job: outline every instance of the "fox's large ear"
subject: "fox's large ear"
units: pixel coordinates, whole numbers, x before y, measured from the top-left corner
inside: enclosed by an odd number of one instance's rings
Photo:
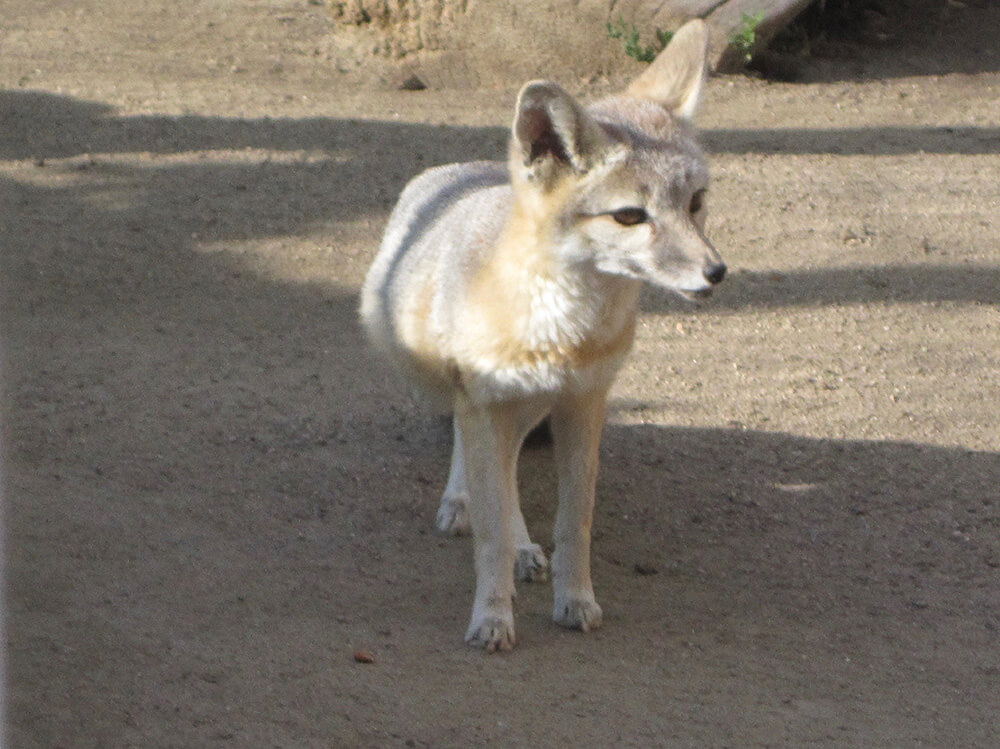
[[[708,74],[707,65],[709,40],[709,30],[704,21],[697,19],[687,23],[676,32],[667,46],[644,73],[629,86],[627,93],[633,96],[649,100],[661,105],[677,117],[687,121],[692,121],[698,106],[703,85]]]
[[[583,109],[575,99],[555,83],[544,81],[537,81],[526,84],[519,94],[512,130],[512,156],[527,168],[529,177],[546,183],[562,171],[568,169],[578,173],[586,172],[608,144],[608,137],[603,130]]]

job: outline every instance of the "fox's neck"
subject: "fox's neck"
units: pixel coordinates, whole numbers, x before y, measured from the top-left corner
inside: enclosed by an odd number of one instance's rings
[[[491,294],[497,301],[510,342],[539,353],[574,349],[583,346],[602,346],[627,334],[630,342],[640,285],[636,281],[599,272],[591,263],[567,260],[556,245],[558,231],[541,206],[519,200],[514,205],[508,222],[497,243],[488,274],[495,281]]]

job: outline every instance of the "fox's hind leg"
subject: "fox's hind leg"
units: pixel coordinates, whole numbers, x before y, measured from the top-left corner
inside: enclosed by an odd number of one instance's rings
[[[520,507],[519,501],[513,504],[511,522],[514,538],[516,552],[514,574],[516,581],[536,582],[545,581],[548,577],[548,560],[540,545],[531,542]]]
[[[471,530],[468,511],[469,495],[464,460],[461,432],[457,417],[454,420],[454,441],[448,480],[442,497],[437,515],[436,524],[439,531],[452,535],[467,535]]]

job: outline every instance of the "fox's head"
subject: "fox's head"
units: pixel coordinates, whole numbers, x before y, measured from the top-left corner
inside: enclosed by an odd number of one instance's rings
[[[723,278],[727,268],[704,233],[708,179],[705,157],[694,138],[692,122],[707,73],[708,29],[702,21],[692,21],[681,28],[653,64],[622,93],[585,108],[555,83],[540,81],[528,83],[520,92],[512,132],[510,173],[521,208],[539,216],[555,251],[564,261],[592,264],[599,272],[648,281],[691,297],[707,295]]]

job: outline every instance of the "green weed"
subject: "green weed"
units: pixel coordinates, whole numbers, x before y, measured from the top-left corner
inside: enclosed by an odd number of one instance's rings
[[[621,40],[626,55],[640,62],[651,63],[667,45],[673,36],[672,32],[666,31],[659,28],[655,29],[656,40],[654,44],[646,46],[640,42],[640,34],[635,24],[626,24],[622,16],[618,17],[617,23],[607,22],[606,27],[608,37],[612,39]]]
[[[741,26],[731,34],[728,40],[730,46],[736,50],[745,64],[750,64],[757,39],[757,30],[764,17],[764,12],[758,12],[752,15],[743,13]]]

